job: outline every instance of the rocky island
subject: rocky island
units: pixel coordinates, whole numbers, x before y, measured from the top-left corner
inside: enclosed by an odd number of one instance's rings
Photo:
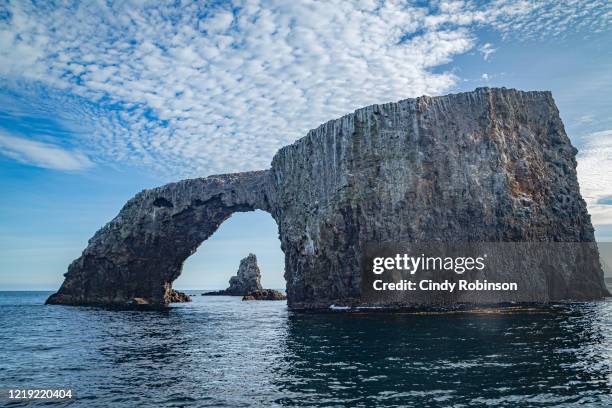
[[[390,242],[512,242],[581,243],[580,249],[550,250],[547,257],[535,257],[525,270],[509,275],[519,290],[486,295],[467,293],[458,297],[442,295],[400,299],[399,305],[425,307],[433,305],[590,300],[607,296],[590,218],[576,180],[576,149],[571,145],[550,92],[525,92],[512,89],[479,88],[472,92],[436,97],[422,97],[366,107],[310,131],[305,137],[277,151],[268,170],[221,175],[185,180],[141,192],[127,202],[116,217],[94,235],[80,257],[70,265],[61,288],[46,303],[77,305],[122,305],[137,299],[152,306],[165,306],[172,301],[172,282],[180,275],[183,262],[235,212],[262,210],[269,212],[277,223],[285,262],[288,307],[297,310],[370,305],[362,295],[362,259],[368,244]],[[494,281],[499,271],[491,270],[479,277]],[[581,259],[580,269],[573,261]]]
[[[227,289],[213,292],[202,293],[203,296],[217,296],[221,295],[230,296],[243,296],[253,291],[261,290],[261,272],[257,263],[257,259],[254,254],[250,253],[247,257],[243,258],[240,262],[237,274],[231,277],[229,281],[229,286]]]
[[[236,275],[231,277],[229,282],[230,286],[224,290],[202,293],[202,296],[243,296],[243,300],[283,300],[287,298],[281,292],[271,289],[263,289],[261,285],[261,272],[257,262],[256,254],[251,253],[241,261]]]

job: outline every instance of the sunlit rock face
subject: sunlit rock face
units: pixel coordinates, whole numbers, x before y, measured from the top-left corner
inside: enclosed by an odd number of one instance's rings
[[[326,308],[333,304],[361,305],[361,260],[366,245],[385,242],[450,242],[499,241],[594,242],[593,229],[576,181],[576,150],[571,146],[550,93],[481,88],[471,92],[439,97],[424,97],[368,107],[324,124],[274,156],[270,170],[188,180],[141,192],[128,202],[116,218],[95,234],[82,256],[71,264],[59,292],[49,298],[49,303],[80,304],[123,304],[137,297],[153,305],[167,305],[172,282],[179,276],[184,260],[234,212],[260,209],[270,212],[278,224],[281,247],[284,252],[288,305],[293,308]],[[528,292],[520,290],[499,301],[551,301],[569,299],[594,299],[607,295],[596,247],[592,245],[585,256],[590,260],[578,275],[561,263],[554,278],[532,279]]]

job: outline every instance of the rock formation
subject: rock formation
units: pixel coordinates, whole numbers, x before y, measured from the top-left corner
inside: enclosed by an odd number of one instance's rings
[[[256,256],[251,253],[249,255],[241,260],[236,276],[234,276],[229,280],[230,286],[226,289],[230,293],[235,293],[239,295],[243,295],[253,291],[263,289],[260,282],[261,278],[261,273],[258,265]]]
[[[593,230],[576,178],[576,152],[566,134],[550,92],[522,92],[517,90],[480,88],[475,91],[439,97],[423,97],[367,107],[311,130],[305,137],[277,151],[269,170],[215,176],[181,181],[139,193],[127,203],[117,216],[94,235],[82,255],[69,266],[64,283],[47,303],[72,304],[123,304],[139,297],[152,305],[166,306],[171,300],[172,282],[179,276],[183,263],[232,213],[259,209],[269,212],[278,224],[281,247],[284,252],[288,305],[292,308],[326,308],[332,305],[361,305],[361,259],[366,247],[372,243],[441,241],[446,242],[498,241],[573,242],[587,243],[584,268],[576,272],[565,260],[514,277],[521,289],[516,292],[499,294],[493,301],[542,302],[570,299],[587,300],[606,296]],[[419,300],[419,305],[449,302],[480,302],[477,294],[465,299],[437,297]]]
[[[191,302],[191,297],[185,293],[172,289],[172,290],[169,297],[169,303],[176,303]]]
[[[162,306],[170,303],[172,296],[172,283],[180,274],[184,260],[195,252],[198,246],[218,229],[220,224],[235,212],[259,209],[269,210],[269,171],[257,171],[187,180],[140,192],[126,203],[117,216],[94,235],[82,255],[69,266],[65,281],[59,291],[48,299],[48,303],[66,304],[121,305],[134,298],[146,299],[149,304]]]
[[[229,281],[230,286],[225,290],[203,293],[202,296],[243,296],[242,300],[285,300],[286,296],[280,292],[272,289],[263,289],[261,285],[261,272],[257,263],[257,259],[255,255],[251,253],[241,260],[238,270],[237,275],[231,277]]]
[[[251,253],[240,261],[240,264],[236,275],[231,277],[229,281],[230,286],[224,290],[213,292],[204,293],[201,295],[216,295],[239,296],[243,296],[255,291],[263,290],[260,282],[261,278],[261,273],[258,265],[256,256]]]
[[[242,298],[243,301],[261,300],[271,300],[269,301],[285,300],[286,296],[281,292],[276,290],[270,289],[261,289],[259,290],[251,291]]]

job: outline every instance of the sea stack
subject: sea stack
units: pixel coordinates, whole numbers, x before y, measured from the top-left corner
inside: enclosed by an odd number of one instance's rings
[[[580,249],[552,250],[544,263],[533,262],[530,268],[503,277],[517,283],[518,291],[458,296],[441,293],[412,300],[408,297],[393,306],[428,307],[434,305],[591,300],[607,296],[591,223],[576,177],[576,149],[571,145],[550,92],[526,92],[502,88],[479,88],[471,92],[435,97],[428,96],[371,106],[323,124],[298,141],[277,151],[268,170],[222,175],[186,180],[143,191],[127,202],[117,216],[95,234],[81,256],[70,265],[61,289],[47,300],[51,304],[124,304],[137,297],[155,305],[167,305],[171,299],[172,282],[180,275],[183,263],[232,213],[259,209],[269,212],[278,224],[281,247],[284,252],[288,307],[294,309],[316,309],[337,306],[368,306],[368,300],[362,297],[362,259],[369,245],[388,242],[507,242],[580,243]],[[495,281],[497,271],[491,269],[478,278]]]
[[[241,260],[236,276],[232,276],[229,282],[230,286],[225,290],[230,295],[238,295],[243,296],[253,291],[262,290],[261,282],[261,272],[257,262],[257,257],[251,253],[249,255]]]
[[[213,292],[204,293],[201,295],[215,295],[238,296],[244,296],[254,291],[258,291],[263,289],[260,282],[261,280],[261,272],[257,263],[257,259],[255,254],[250,253],[247,257],[243,258],[240,262],[238,270],[236,275],[231,277],[229,281],[229,287],[224,290]]]
[[[263,289],[261,285],[261,272],[257,262],[256,254],[251,253],[241,260],[238,270],[237,275],[231,277],[229,281],[230,286],[225,290],[203,293],[202,296],[243,296],[242,300],[285,300],[286,296],[282,293],[276,290],[270,289]]]

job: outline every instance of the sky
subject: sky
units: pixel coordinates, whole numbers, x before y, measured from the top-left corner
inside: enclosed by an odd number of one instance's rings
[[[578,172],[581,191],[588,205],[599,241],[612,241],[612,5],[608,0],[530,1],[354,1],[238,0],[229,2],[145,1],[30,2],[0,0],[0,273],[0,290],[54,290],[60,285],[69,262],[78,257],[95,231],[115,216],[126,200],[141,190],[188,177],[268,168],[275,150],[294,141],[322,123],[368,105],[421,96],[467,91],[483,86],[502,86],[527,90],[551,90],[573,144],[579,149]],[[176,288],[224,288],[242,258],[252,252],[259,256],[263,285],[274,288],[284,288],[283,259],[275,223],[266,212],[234,214],[186,263],[182,276],[175,283]]]

